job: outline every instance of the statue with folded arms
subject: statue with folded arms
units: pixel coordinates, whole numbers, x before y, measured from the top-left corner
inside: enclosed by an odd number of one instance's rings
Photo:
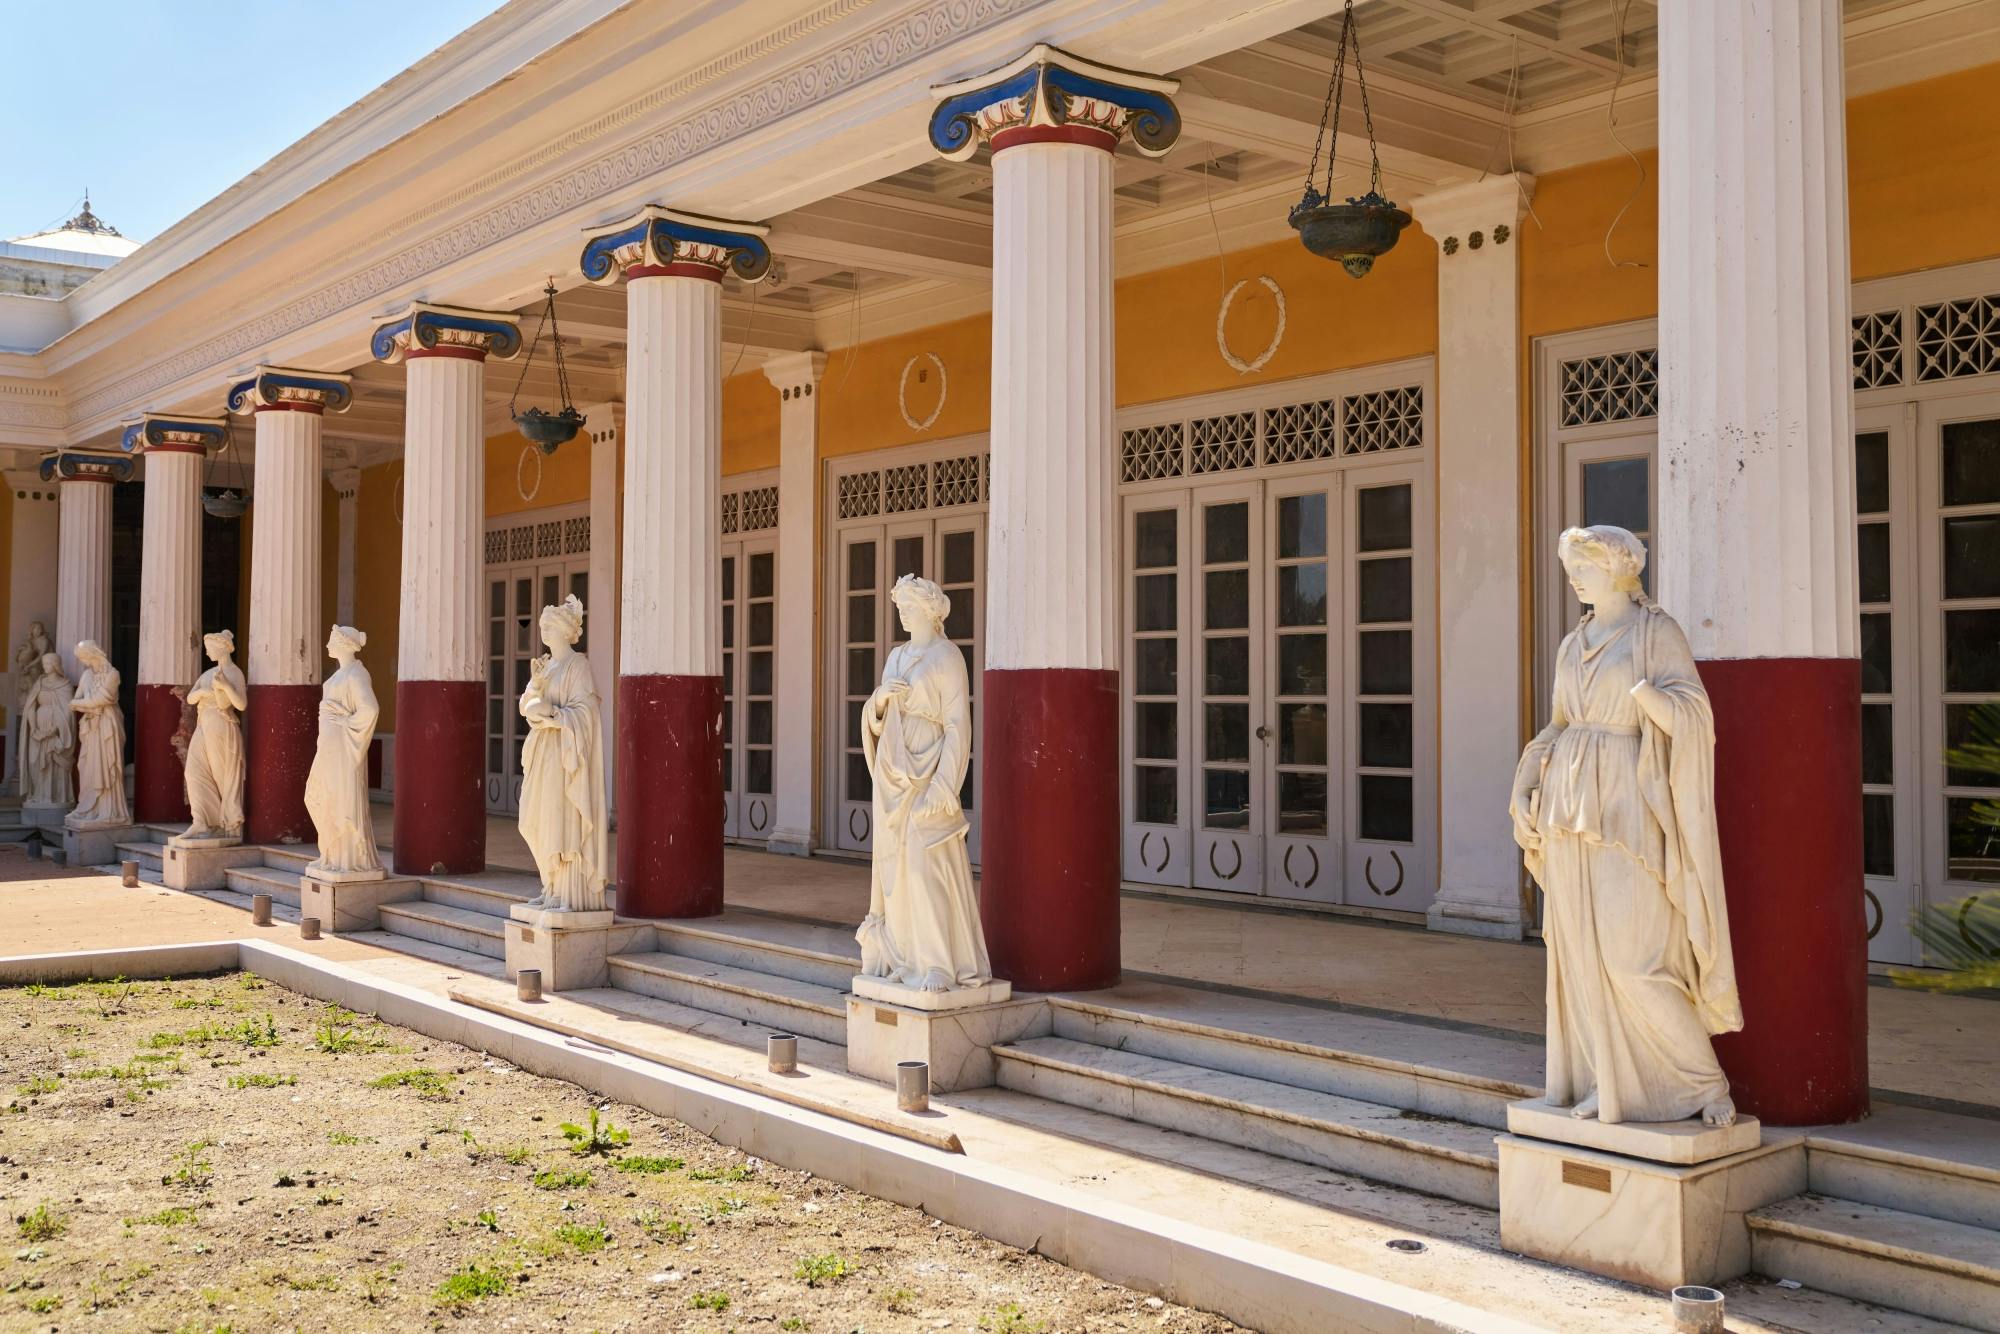
[[[1509,806],[1516,839],[1546,896],[1544,935],[1547,948],[1547,1101],[1608,1123],[1676,1121],[1698,1115],[1710,1126],[1730,1126],[1737,1114],[1710,1038],[1744,1027],[1732,957],[1714,805],[1714,724],[1709,702],[1682,629],[1642,591],[1646,546],[1622,527],[1600,526],[1565,530],[1558,549],[1571,586],[1588,610],[1558,649],[1551,723],[1528,746],[1519,763]]]
[[[308,868],[308,874],[323,873],[358,878],[383,872],[374,837],[367,778],[368,754],[380,709],[369,672],[356,656],[366,643],[366,635],[355,628],[334,625],[325,648],[338,667],[323,683],[316,750],[304,792],[305,805],[315,827],[319,855]]]
[[[187,749],[184,771],[185,790],[191,817],[190,829],[180,837],[189,840],[240,839],[244,821],[243,801],[245,768],[241,713],[247,706],[247,687],[242,670],[233,662],[234,632],[224,630],[203,636],[204,649],[214,666],[203,673],[187,693],[185,702],[196,710],[195,727]]]
[[[69,706],[77,718],[77,804],[64,821],[70,828],[98,828],[131,825],[131,813],[124,786],[124,722],[119,703],[120,676],[101,647],[91,640],[81,640],[73,650],[82,670]]]
[[[607,838],[601,706],[587,658],[573,648],[582,635],[584,606],[573,594],[561,604],[543,608],[539,628],[548,653],[532,661],[530,682],[520,698],[519,711],[531,728],[523,749],[523,784],[520,796],[519,828],[540,874],[542,894],[524,906],[537,910],[604,911],[607,907]]]

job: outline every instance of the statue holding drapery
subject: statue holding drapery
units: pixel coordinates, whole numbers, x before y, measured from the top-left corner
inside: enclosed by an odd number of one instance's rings
[[[125,725],[119,703],[120,676],[99,644],[87,639],[78,642],[73,650],[82,670],[69,706],[77,716],[77,779],[78,803],[64,821],[71,828],[105,828],[132,824],[124,782]]]
[[[574,646],[582,636],[584,606],[573,594],[561,604],[544,607],[538,628],[549,653],[535,659],[518,710],[531,728],[523,749],[523,775],[518,824],[540,874],[542,894],[523,907],[542,911],[601,912],[607,908],[607,837],[601,706],[588,661]]]
[[[381,878],[384,874],[375,841],[369,799],[367,770],[369,751],[380,709],[369,672],[356,656],[366,643],[366,635],[355,628],[334,625],[325,648],[338,667],[323,683],[315,754],[303,796],[315,829],[319,855],[307,869],[307,875],[344,879]]]
[[[73,775],[76,756],[76,717],[70,707],[75,690],[63,673],[59,655],[46,651],[36,664],[36,674],[23,691],[20,704],[22,749],[20,767],[24,807],[70,808],[75,798]]]
[[[247,706],[247,685],[242,670],[233,661],[234,633],[226,629],[203,636],[204,651],[214,665],[202,674],[188,691],[184,702],[195,709],[195,724],[185,757],[184,781],[191,822],[185,834],[176,836],[176,841],[213,843],[241,839],[244,817],[245,762],[241,714]]]

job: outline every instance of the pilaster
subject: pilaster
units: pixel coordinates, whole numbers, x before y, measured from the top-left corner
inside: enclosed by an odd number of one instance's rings
[[[56,485],[59,497],[56,620],[52,633],[66,673],[73,681],[81,674],[74,652],[76,643],[89,639],[103,645],[110,642],[110,576],[112,516],[111,485],[133,478],[134,460],[124,455],[65,449],[44,456],[38,468],[42,481]]]
[[[335,624],[354,626],[356,577],[356,546],[358,531],[358,498],[362,472],[357,468],[340,468],[330,472],[327,477],[337,497],[336,576],[336,597]]]
[[[775,811],[769,850],[809,856],[816,842],[815,779],[820,770],[814,664],[818,662],[815,573],[819,543],[818,388],[828,360],[824,352],[782,354],[767,361],[762,370],[780,397],[780,446],[778,515],[776,664],[774,737]]]
[[[1440,858],[1438,895],[1427,915],[1433,930],[1517,940],[1523,933],[1521,861],[1504,804],[1521,746],[1527,614],[1521,568],[1523,474],[1518,229],[1534,184],[1531,176],[1509,174],[1432,193],[1415,201],[1413,213],[1438,246],[1437,468],[1440,753],[1451,758],[1440,773]]]

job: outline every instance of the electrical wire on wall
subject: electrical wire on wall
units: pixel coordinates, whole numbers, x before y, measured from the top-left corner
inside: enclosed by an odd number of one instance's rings
[[[1603,243],[1607,263],[1614,268],[1642,268],[1651,267],[1640,260],[1619,260],[1612,251],[1611,240],[1617,226],[1645,187],[1648,175],[1644,162],[1619,136],[1616,119],[1616,101],[1626,65],[1625,58],[1626,22],[1631,0],[1613,0],[1614,35],[1613,40],[1613,56],[1617,69],[1607,105],[1607,128],[1613,140],[1638,169],[1638,177],[1631,191],[1607,227]]]
[[[1520,68],[1519,39],[1517,35],[1512,41],[1512,67],[1503,107],[1505,122],[1504,139],[1507,151],[1509,174],[1516,176],[1516,184],[1527,212],[1539,230],[1546,230],[1535,209],[1532,197],[1519,181],[1515,158],[1514,126]],[[1482,169],[1481,178],[1482,182],[1490,173],[1490,167]]]

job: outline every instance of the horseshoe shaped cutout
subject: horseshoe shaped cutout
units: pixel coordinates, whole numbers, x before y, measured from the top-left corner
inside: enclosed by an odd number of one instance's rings
[[[1208,853],[1208,859],[1213,873],[1222,880],[1232,880],[1242,871],[1243,857],[1240,846],[1232,840],[1229,845],[1235,856],[1234,864],[1229,872],[1222,872],[1217,864],[1216,857],[1216,849],[1220,843],[1211,843]]]
[[[753,831],[761,832],[765,827],[768,820],[768,812],[765,801],[758,800],[751,803],[749,814],[749,822]]]
[[[1294,887],[1302,890],[1310,888],[1316,881],[1320,873],[1321,865],[1315,849],[1309,845],[1287,845],[1281,865],[1283,871],[1287,879]],[[1312,860],[1312,872],[1301,882],[1291,869],[1292,854],[1302,846]]]
[[[1372,854],[1364,861],[1364,880],[1371,891],[1382,897],[1393,897],[1399,892],[1403,885],[1406,873],[1406,869],[1401,861],[1399,853],[1394,849],[1390,849],[1389,853],[1397,869],[1397,876],[1394,884],[1386,890],[1376,885],[1372,872]]]
[[[1139,852],[1140,863],[1155,873],[1163,873],[1171,856],[1171,846],[1168,840],[1152,831],[1145,831],[1142,836]],[[1147,852],[1151,840],[1159,836],[1161,844],[1161,855],[1157,864],[1149,863]]]
[[[847,823],[850,835],[856,840],[865,842],[870,838],[869,815],[858,806],[850,809]],[[855,823],[858,818],[862,823],[862,827],[857,829]]]
[[[1867,907],[1872,909],[1873,921],[1867,931],[1867,938],[1871,940],[1875,938],[1883,923],[1884,915],[1883,909],[1879,899],[1872,891],[1864,887],[1864,893]]]

